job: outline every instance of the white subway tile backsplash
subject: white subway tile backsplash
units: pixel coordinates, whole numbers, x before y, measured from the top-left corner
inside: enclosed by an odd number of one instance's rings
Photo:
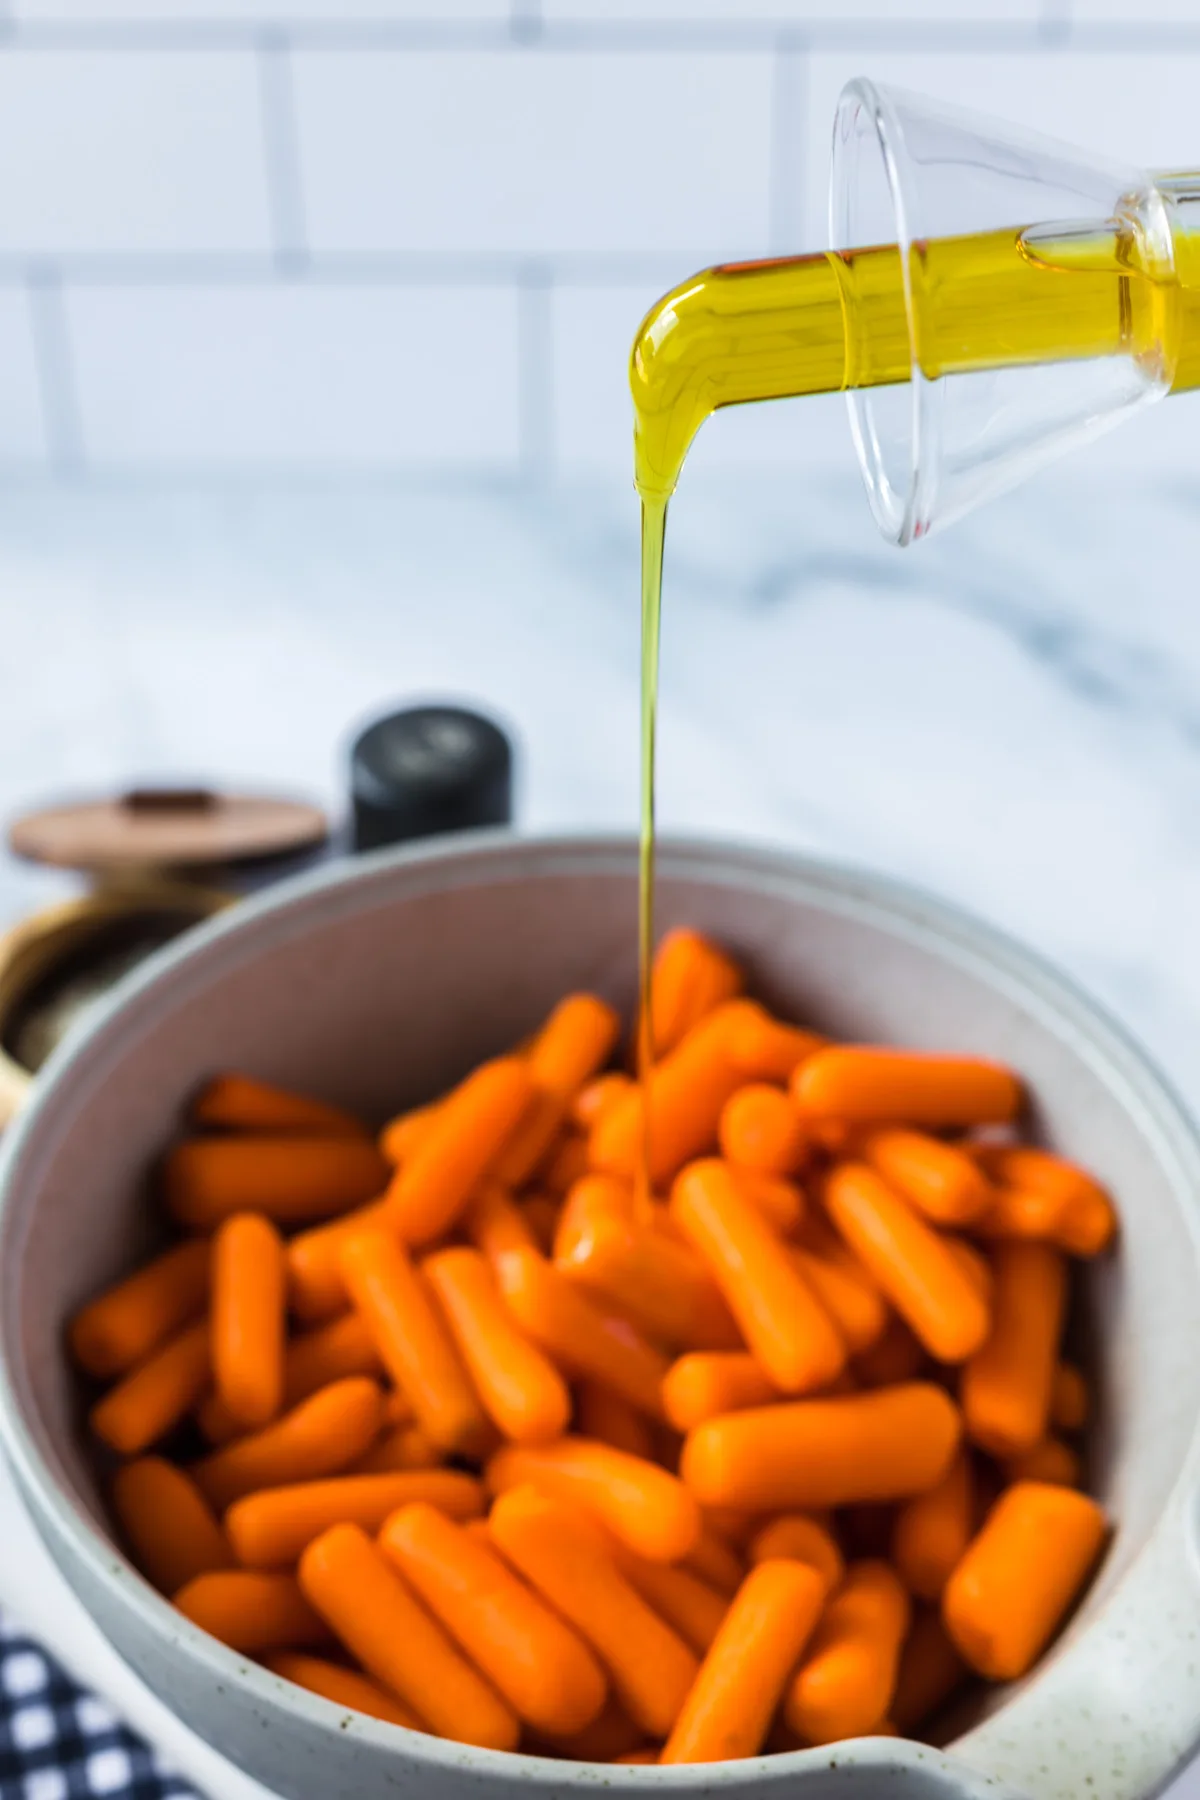
[[[511,471],[519,460],[516,298],[509,289],[279,286],[167,289],[84,287],[67,291],[67,313],[76,365],[84,451],[90,467],[247,467],[438,470],[449,465],[477,472]]]
[[[576,53],[523,48],[475,53],[297,53],[294,60],[297,119],[311,248],[316,252],[480,252],[532,256],[666,253],[703,261],[716,250],[752,253],[767,241],[772,59],[767,54],[702,52]]]
[[[25,287],[0,287],[0,396],[0,465],[42,465],[46,459],[46,442],[30,298]]]
[[[506,23],[512,10],[510,0],[231,0],[9,0],[18,21],[34,23],[68,21],[81,24],[109,25],[134,22],[189,26],[198,23],[268,24],[275,23],[321,23],[338,24],[389,21],[433,23],[473,21]]]
[[[0,251],[32,253],[101,253],[254,252],[266,250],[269,235],[257,74],[251,55],[234,52],[67,52],[5,48],[0,51],[0,165],[7,173],[0,185]]]
[[[896,24],[931,21],[963,23],[965,9],[962,0],[542,0],[542,13],[547,22],[569,21],[688,24],[717,22],[747,26],[758,22],[810,24],[818,22],[836,25],[863,21]],[[1041,0],[973,0],[968,17],[973,24],[1037,22]]]

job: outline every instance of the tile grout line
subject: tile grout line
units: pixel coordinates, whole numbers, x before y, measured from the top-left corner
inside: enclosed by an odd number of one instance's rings
[[[85,456],[77,383],[60,273],[50,265],[30,269],[27,286],[34,345],[36,372],[44,424],[48,459],[52,472],[60,477],[77,475],[84,470]]]
[[[518,379],[518,443],[521,474],[531,486],[544,485],[551,473],[555,455],[553,412],[554,392],[553,274],[548,264],[530,261],[521,269],[516,286]]]
[[[256,51],[268,206],[276,272],[281,275],[294,274],[308,262],[307,237],[296,111],[291,45],[285,35],[274,30],[261,34]]]

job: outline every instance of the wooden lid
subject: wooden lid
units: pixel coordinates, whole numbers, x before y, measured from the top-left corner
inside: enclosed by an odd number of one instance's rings
[[[203,789],[138,789],[118,797],[68,804],[31,813],[15,821],[9,829],[9,846],[18,856],[43,864],[96,872],[132,869],[164,869],[227,865],[294,852],[321,844],[329,833],[325,813],[311,804],[264,796],[222,794]]]

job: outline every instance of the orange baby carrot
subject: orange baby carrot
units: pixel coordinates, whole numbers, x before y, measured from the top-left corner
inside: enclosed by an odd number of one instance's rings
[[[769,1084],[754,1083],[738,1088],[725,1104],[720,1116],[718,1138],[722,1154],[730,1163],[767,1175],[789,1176],[795,1174],[807,1160],[808,1146],[802,1122],[786,1091]]]
[[[539,1753],[576,1762],[593,1763],[616,1762],[621,1755],[634,1753],[634,1748],[642,1743],[644,1734],[611,1694],[603,1710],[595,1721],[578,1733],[550,1737],[542,1735],[535,1738],[535,1745]]]
[[[653,1460],[655,1453],[654,1435],[647,1419],[620,1396],[597,1382],[585,1381],[579,1385],[576,1400],[576,1426],[580,1435],[646,1460]]]
[[[659,1751],[653,1747],[648,1746],[627,1752],[612,1759],[614,1765],[629,1766],[650,1766],[657,1765],[661,1760]]]
[[[612,1071],[596,1077],[584,1084],[575,1097],[569,1110],[569,1122],[578,1131],[586,1134],[595,1126],[600,1117],[631,1092],[636,1085],[631,1076],[618,1071]]]
[[[125,1373],[203,1311],[210,1284],[210,1248],[206,1243],[187,1242],[164,1253],[82,1308],[74,1317],[68,1331],[68,1344],[75,1362],[85,1373],[102,1380]]]
[[[909,1204],[887,1187],[872,1170],[861,1164],[845,1163],[833,1169],[826,1184],[825,1199],[833,1223],[926,1348],[940,1361],[961,1362],[978,1350],[990,1328],[989,1311],[974,1285],[941,1239]]]
[[[877,1287],[847,1259],[826,1258],[800,1245],[789,1249],[790,1258],[805,1282],[832,1320],[851,1355],[861,1354],[880,1339],[889,1320],[887,1305]]]
[[[444,1453],[426,1435],[418,1425],[401,1424],[389,1428],[367,1451],[348,1467],[346,1474],[396,1473],[438,1468],[444,1459]]]
[[[1039,1241],[1058,1244],[1063,1203],[1060,1198],[1034,1189],[1020,1189],[995,1185],[987,1210],[972,1224],[976,1234],[986,1240],[1012,1240]]]
[[[526,1061],[506,1056],[481,1065],[440,1105],[430,1130],[392,1179],[385,1198],[391,1227],[404,1242],[419,1246],[440,1237],[458,1218],[475,1187],[487,1173],[534,1095],[534,1084]]]
[[[910,1381],[920,1376],[925,1369],[929,1360],[924,1348],[903,1320],[893,1314],[888,1320],[880,1338],[866,1350],[857,1354],[854,1361],[854,1374],[866,1387],[882,1387]]]
[[[620,1569],[636,1592],[679,1636],[698,1655],[703,1656],[714,1638],[729,1605],[729,1595],[712,1587],[686,1568],[651,1561],[635,1555],[616,1543],[613,1551]]]
[[[764,1561],[749,1573],[730,1606],[662,1752],[663,1764],[718,1762],[752,1757],[761,1749],[777,1705],[795,1665],[815,1627],[825,1599],[826,1586],[815,1570],[797,1561]]]
[[[210,1376],[209,1328],[205,1321],[187,1327],[140,1362],[90,1410],[89,1428],[109,1446],[124,1456],[136,1456],[170,1431],[198,1403]]]
[[[569,1131],[564,1133],[539,1174],[539,1182],[549,1195],[560,1197],[566,1194],[574,1183],[590,1170],[589,1139],[580,1133]],[[544,1242],[548,1251],[552,1235],[552,1231]]]
[[[826,1037],[777,1021],[758,1003],[747,1003],[736,1022],[731,1045],[734,1062],[746,1080],[777,1082],[786,1085],[802,1063],[829,1043]]]
[[[358,1525],[338,1523],[309,1545],[301,1559],[299,1580],[309,1602],[372,1677],[397,1696],[441,1737],[494,1749],[515,1750],[520,1726],[509,1708],[458,1651],[440,1625],[432,1619],[382,1553]]]
[[[663,1381],[662,1394],[664,1409],[669,1422],[681,1432],[686,1432],[707,1419],[751,1407],[762,1406],[781,1398],[780,1390],[765,1375],[756,1359],[747,1352],[698,1352],[685,1355],[672,1364]]]
[[[851,1565],[840,1590],[831,1600],[786,1695],[783,1714],[788,1724],[812,1745],[870,1733],[885,1719],[895,1687],[900,1651],[909,1624],[910,1604],[899,1579],[886,1563],[868,1560]]]
[[[698,1661],[680,1637],[649,1608],[623,1576],[601,1542],[570,1508],[528,1486],[504,1493],[494,1504],[490,1525],[502,1554],[589,1644],[607,1668],[617,1699],[645,1733],[657,1738],[667,1736],[696,1675]]]
[[[356,1116],[338,1107],[240,1073],[226,1072],[212,1077],[193,1100],[189,1116],[193,1126],[238,1131],[297,1134],[310,1133],[319,1136],[366,1136],[366,1128]]]
[[[190,1230],[209,1231],[232,1214],[247,1211],[259,1212],[284,1225],[302,1225],[329,1218],[383,1194],[390,1170],[373,1142],[366,1137],[256,1134],[188,1139],[169,1152],[163,1169],[164,1195],[169,1214]]]
[[[463,1230],[472,1245],[493,1263],[501,1256],[515,1249],[537,1250],[539,1245],[521,1208],[517,1206],[505,1189],[489,1181],[480,1187],[469,1203],[462,1220]]]
[[[571,1418],[571,1396],[564,1380],[549,1359],[518,1330],[499,1293],[486,1260],[477,1250],[451,1247],[428,1258],[422,1266],[484,1408],[505,1436],[520,1444],[542,1444],[565,1432]]]
[[[1086,1256],[1098,1254],[1110,1241],[1116,1230],[1116,1214],[1111,1199],[1103,1187],[1082,1168],[1049,1152],[1029,1146],[989,1146],[977,1152],[985,1172],[1000,1185],[1036,1193],[1056,1203],[1054,1239],[1071,1254]]]
[[[286,1324],[286,1278],[283,1243],[276,1228],[260,1214],[234,1214],[219,1226],[213,1241],[211,1336],[212,1373],[217,1397],[245,1428],[263,1426],[279,1412],[283,1401]]]
[[[992,1188],[976,1162],[961,1150],[924,1133],[898,1128],[882,1128],[864,1134],[859,1151],[861,1157],[886,1183],[935,1224],[956,1225],[970,1222],[985,1213],[992,1197]]]
[[[349,1313],[320,1328],[295,1336],[287,1346],[284,1363],[283,1406],[289,1408],[331,1382],[352,1375],[380,1375],[383,1365],[365,1324],[357,1313]]]
[[[444,1321],[435,1309],[435,1301],[403,1248],[388,1235],[375,1230],[350,1238],[340,1250],[343,1279],[389,1373],[411,1402],[418,1423],[434,1442],[449,1452],[469,1451],[482,1443],[485,1433],[485,1417]]]
[[[377,1435],[382,1421],[383,1399],[377,1383],[365,1377],[352,1377],[329,1385],[262,1430],[235,1441],[193,1464],[189,1472],[211,1504],[221,1511],[243,1495],[285,1483],[310,1481],[337,1472],[362,1454]]]
[[[378,1201],[349,1213],[331,1223],[300,1233],[289,1241],[286,1248],[289,1309],[306,1323],[312,1324],[326,1321],[344,1312],[350,1306],[340,1268],[341,1248],[353,1236],[367,1229],[388,1229],[388,1214],[384,1202]]]
[[[200,1574],[234,1566],[232,1549],[202,1494],[182,1471],[159,1457],[146,1457],[125,1464],[115,1475],[112,1486],[113,1510],[137,1566],[153,1585],[169,1595]]]
[[[437,1507],[448,1516],[463,1520],[478,1517],[484,1510],[483,1486],[473,1478],[454,1471],[438,1469],[371,1474],[349,1474],[257,1490],[232,1503],[225,1515],[225,1530],[239,1562],[248,1567],[278,1568],[296,1563],[307,1546],[334,1524],[349,1522],[373,1533],[398,1508],[421,1501]]]
[[[733,1348],[741,1342],[735,1323],[708,1270],[686,1243],[635,1217],[632,1189],[611,1176],[595,1175],[583,1178],[572,1187],[559,1219],[554,1246],[554,1264],[602,1303],[627,1316],[634,1325],[659,1342],[705,1348]]]
[[[950,1636],[968,1664],[991,1680],[1017,1679],[1027,1671],[1051,1639],[1096,1560],[1108,1532],[1104,1514],[1093,1499],[1062,1486],[1022,1480],[1001,1495],[949,1581],[943,1597],[943,1617]]]
[[[173,1596],[173,1604],[184,1616],[232,1649],[253,1657],[266,1652],[327,1644],[329,1633],[308,1604],[292,1575],[242,1570],[211,1571],[195,1577]]]
[[[964,1238],[950,1232],[940,1233],[941,1241],[949,1251],[960,1270],[966,1277],[990,1312],[994,1288],[991,1266],[983,1252]]]
[[[751,1351],[773,1383],[784,1392],[803,1392],[831,1381],[845,1365],[845,1348],[836,1328],[794,1266],[780,1252],[779,1241],[753,1206],[742,1196],[724,1164],[711,1160],[690,1165],[674,1184],[670,1205],[671,1217],[710,1268]]]
[[[803,1226],[809,1215],[805,1195],[795,1183],[780,1177],[765,1174],[729,1163],[729,1171],[740,1193],[758,1209],[775,1232],[782,1237],[790,1237]]]
[[[588,1646],[518,1578],[495,1550],[472,1538],[430,1505],[416,1503],[391,1514],[378,1539],[383,1553],[400,1571],[437,1620],[525,1723],[539,1731],[562,1734],[580,1731],[599,1716],[608,1693],[605,1675]]]
[[[906,1498],[934,1486],[946,1472],[959,1441],[961,1424],[957,1408],[942,1389],[930,1383],[912,1383],[845,1397],[811,1399],[755,1409],[708,1421],[688,1434],[680,1466],[681,1477],[702,1505],[742,1507],[766,1512]]]
[[[887,1124],[901,1119],[912,1126],[957,1126],[1010,1121],[1018,1112],[1022,1097],[1020,1082],[1008,1068],[980,1059],[867,1046],[838,1046],[821,1049],[799,1067],[792,1082],[792,1095],[804,1118]]]
[[[630,1549],[652,1561],[674,1562],[688,1555],[698,1541],[702,1524],[696,1502],[675,1476],[654,1464],[599,1443],[569,1436],[556,1443],[534,1448],[505,1447],[489,1460],[485,1474],[489,1490],[496,1495],[529,1484],[595,1517]]]
[[[910,1736],[937,1713],[963,1684],[968,1674],[967,1667],[947,1634],[938,1609],[918,1609],[901,1653],[894,1695],[891,1704],[891,1715],[902,1734]]]
[[[744,985],[743,973],[724,952],[696,931],[678,927],[667,933],[658,947],[652,964],[650,1008],[655,1055],[662,1058],[716,1006],[739,995]]]
[[[1047,1437],[1026,1452],[1005,1462],[1004,1471],[1010,1481],[1027,1480],[1078,1488],[1082,1483],[1082,1466],[1080,1457],[1072,1448],[1057,1438]]]
[[[745,1565],[728,1541],[706,1520],[697,1543],[684,1561],[685,1568],[722,1594],[731,1595],[736,1591],[745,1575]]]
[[[534,1240],[534,1246],[543,1256],[549,1256],[552,1251],[562,1197],[549,1193],[530,1193],[523,1197],[520,1208],[521,1215]]]
[[[320,1658],[298,1652],[279,1651],[262,1658],[264,1665],[273,1673],[345,1709],[356,1711],[411,1730],[425,1730],[413,1711],[366,1677]]]
[[[436,1101],[406,1111],[391,1119],[380,1133],[378,1141],[381,1152],[394,1167],[398,1167],[410,1159],[419,1145],[425,1141],[442,1102]]]
[[[969,1458],[961,1450],[938,1485],[908,1501],[897,1513],[892,1534],[891,1559],[909,1591],[920,1600],[937,1601],[973,1535],[977,1498]]]
[[[753,1003],[733,999],[710,1012],[654,1067],[648,1085],[650,1125],[650,1176],[656,1186],[667,1182],[683,1164],[715,1147],[719,1117],[726,1100],[746,1079],[733,1060],[733,1044],[738,1024],[744,1020]],[[594,1168],[631,1178],[639,1168],[645,1140],[642,1090],[640,1086],[594,1126],[589,1141],[589,1155]]]
[[[576,993],[561,1001],[538,1032],[526,1060],[535,1091],[523,1115],[495,1160],[495,1173],[500,1182],[518,1189],[525,1184],[545,1158],[569,1112],[571,1103],[581,1086],[607,1062],[619,1034],[620,1020],[614,1009],[592,993]]]
[[[1046,1244],[1013,1242],[996,1244],[994,1256],[994,1324],[988,1340],[964,1369],[960,1393],[967,1433],[981,1447],[1000,1457],[1011,1457],[1032,1449],[1046,1433],[1066,1299],[1066,1272],[1062,1253]]]
[[[807,1514],[793,1513],[779,1515],[759,1531],[750,1541],[749,1558],[752,1564],[783,1558],[803,1562],[814,1568],[823,1580],[827,1592],[836,1589],[844,1576],[844,1560],[831,1531]]]
[[[631,1325],[602,1311],[567,1278],[536,1254],[525,1251],[504,1257],[497,1272],[503,1297],[521,1329],[571,1374],[591,1378],[616,1391],[639,1411],[655,1418],[661,1417],[661,1385],[668,1361],[645,1342]]]
[[[1051,1422],[1059,1430],[1078,1431],[1086,1424],[1090,1409],[1088,1386],[1082,1373],[1074,1364],[1059,1362],[1053,1374],[1051,1396]]]

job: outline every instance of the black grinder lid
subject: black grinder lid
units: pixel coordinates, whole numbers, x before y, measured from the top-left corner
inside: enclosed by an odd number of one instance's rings
[[[409,708],[378,719],[355,740],[350,751],[350,781],[355,850],[366,850],[439,833],[506,825],[511,822],[513,752],[508,738],[494,721],[465,708],[434,704]]]

